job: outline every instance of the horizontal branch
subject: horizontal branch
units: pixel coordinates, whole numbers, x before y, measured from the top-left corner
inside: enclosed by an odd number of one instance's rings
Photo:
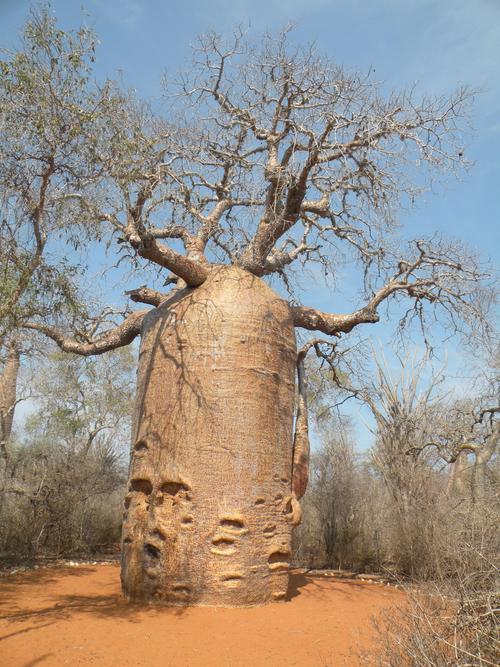
[[[400,259],[397,263],[397,270],[382,287],[375,291],[363,307],[351,313],[345,314],[325,313],[317,309],[301,306],[292,307],[295,326],[332,335],[349,332],[359,324],[379,322],[380,317],[377,311],[381,303],[398,294],[410,297],[414,303],[414,311],[421,316],[423,302],[441,307],[451,314],[464,310],[478,319],[481,317],[481,304],[477,304],[477,284],[487,274],[481,273],[472,258],[462,257],[452,248],[434,249],[424,240],[414,240],[413,244],[417,252],[415,257],[409,261]],[[400,326],[404,326],[410,310],[400,320]]]
[[[140,334],[141,330],[142,320],[148,311],[138,311],[131,314],[118,326],[105,332],[95,340],[90,342],[80,342],[72,338],[66,337],[62,331],[55,327],[42,325],[35,322],[26,322],[21,325],[24,328],[37,331],[51,338],[64,351],[85,356],[98,355],[114,349],[128,345]]]
[[[448,463],[454,463],[458,458],[462,452],[471,452],[479,462],[487,462],[495,452],[500,438],[500,422],[496,422],[493,427],[491,432],[483,441],[479,440],[469,440],[461,442],[434,441],[430,441],[418,446],[414,446],[407,450],[406,454],[419,454],[427,448],[434,447],[442,458]],[[447,450],[451,450],[451,454],[446,456]]]
[[[169,295],[164,294],[148,287],[144,286],[124,292],[134,303],[143,303],[155,306],[159,306]]]
[[[328,335],[334,336],[338,336],[342,333],[348,333],[356,326],[363,323],[375,323],[379,321],[379,316],[375,309],[368,306],[352,313],[346,314],[332,314],[323,312],[313,308],[302,306],[294,306],[291,308],[293,318],[294,326],[314,331],[320,331]]]

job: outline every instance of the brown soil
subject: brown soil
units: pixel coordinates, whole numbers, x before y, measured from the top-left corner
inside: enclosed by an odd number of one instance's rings
[[[119,569],[115,563],[74,567],[49,568],[8,576],[0,580],[0,664],[4,667],[20,667],[78,665],[93,665],[101,667],[143,666],[174,667],[292,667],[341,667],[368,664],[356,658],[356,653],[369,647],[372,634],[370,617],[391,605],[402,601],[404,593],[394,588],[374,583],[293,573],[287,602],[258,607],[233,609],[223,608],[174,608],[142,607],[128,603],[120,596]]]

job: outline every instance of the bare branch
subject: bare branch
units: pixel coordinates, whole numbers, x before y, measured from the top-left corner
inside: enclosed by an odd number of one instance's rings
[[[125,294],[129,296],[132,301],[138,303],[143,303],[155,306],[155,307],[161,304],[169,296],[152,289],[145,286],[141,286],[141,287],[126,291]]]
[[[25,322],[21,324],[22,328],[28,329],[40,332],[54,340],[59,347],[64,351],[86,356],[101,354],[114,349],[128,345],[140,334],[141,330],[142,320],[148,311],[137,311],[129,315],[120,325],[101,334],[97,339],[90,342],[80,342],[74,339],[66,337],[64,333],[55,327],[43,325],[36,322]]]
[[[433,245],[430,241],[418,240],[412,243],[414,254],[410,259],[396,261],[397,269],[384,285],[375,291],[364,306],[350,314],[333,314],[302,306],[292,306],[295,326],[318,331],[331,335],[350,332],[355,327],[364,323],[377,323],[380,318],[378,311],[379,306],[393,296],[405,295],[414,301],[413,314],[423,319],[422,303],[426,302],[433,307],[442,309],[450,318],[453,327],[458,327],[454,317],[454,313],[460,313],[465,321],[469,318],[488,326],[483,312],[478,285],[486,277],[460,247],[447,246],[440,243]],[[408,316],[408,311],[400,324],[404,325]]]
[[[151,238],[141,238],[131,234],[129,237],[129,241],[132,246],[137,251],[138,255],[168,269],[185,281],[188,286],[195,287],[203,283],[208,275],[207,268],[197,261],[189,257],[184,256]]]
[[[379,321],[379,315],[368,307],[362,309],[349,314],[329,314],[313,308],[302,306],[292,306],[292,313],[294,326],[315,331],[320,331],[328,335],[338,336],[342,333],[348,333],[356,326],[363,323],[375,323]]]

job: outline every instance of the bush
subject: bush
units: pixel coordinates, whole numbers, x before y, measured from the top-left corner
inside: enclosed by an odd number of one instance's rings
[[[26,447],[18,450],[11,468],[11,479],[0,508],[0,552],[5,556],[21,558],[31,558],[42,555],[58,556],[72,554],[86,554],[109,550],[119,539],[121,523],[121,503],[125,486],[126,476],[123,464],[110,452],[103,447],[98,447],[85,453],[67,449],[45,447]]]

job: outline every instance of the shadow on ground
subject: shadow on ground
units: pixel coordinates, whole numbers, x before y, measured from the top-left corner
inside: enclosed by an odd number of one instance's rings
[[[16,601],[21,589],[25,587],[36,586],[48,589],[62,578],[86,576],[94,572],[96,568],[82,566],[77,568],[43,569],[11,576],[0,580],[0,598],[2,602],[0,609],[0,620],[9,623],[28,621],[30,626],[0,636],[0,641],[14,635],[22,634],[62,620],[67,620],[76,614],[86,614],[99,618],[112,618],[125,620],[134,623],[141,623],[144,619],[144,615],[173,615],[180,616],[189,612],[189,607],[169,607],[139,604],[129,602],[118,592],[114,583],[112,592],[101,591],[87,594],[50,594],[51,603],[33,608],[22,608]],[[291,572],[286,602],[290,602],[302,593],[301,589],[306,586],[314,588],[316,596],[321,596],[323,586],[331,584],[331,580],[326,581],[300,572]],[[358,582],[344,582],[356,588],[362,587]]]

